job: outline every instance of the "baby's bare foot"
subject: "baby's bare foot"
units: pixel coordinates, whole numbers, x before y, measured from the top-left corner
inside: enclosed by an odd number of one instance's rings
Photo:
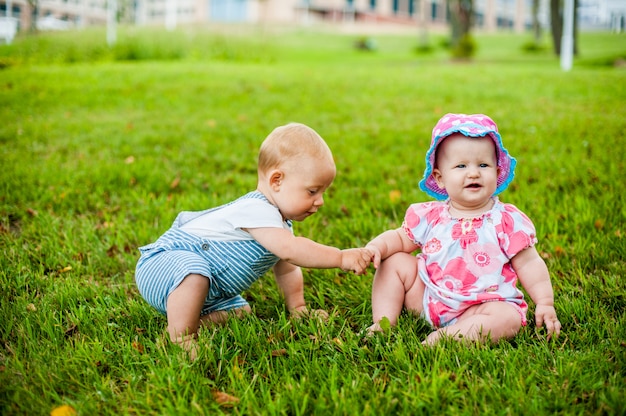
[[[187,334],[189,335],[182,336],[182,335],[178,337],[174,340],[172,342],[180,347],[188,353],[190,359],[193,361],[197,358],[198,352],[198,345],[196,339],[196,334]]]
[[[374,335],[378,333],[383,333],[387,331],[379,324],[381,323],[374,323],[374,324],[367,328],[365,332],[365,338],[370,338],[374,336]]]
[[[291,316],[297,319],[306,318],[315,318],[320,320],[324,322],[328,321],[329,315],[326,311],[322,309],[318,309],[310,310],[307,308],[303,308],[301,309],[295,310],[291,312]]]

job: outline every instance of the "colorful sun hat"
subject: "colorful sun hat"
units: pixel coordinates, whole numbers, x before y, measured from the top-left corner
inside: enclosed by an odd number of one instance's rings
[[[426,156],[426,166],[423,179],[419,182],[419,187],[430,196],[438,200],[444,200],[448,198],[447,190],[439,188],[432,174],[435,162],[436,149],[445,138],[457,132],[469,137],[483,137],[488,136],[494,141],[497,151],[497,163],[500,170],[497,180],[497,185],[494,196],[505,190],[513,179],[516,161],[503,146],[502,140],[495,123],[490,117],[480,114],[467,115],[448,113],[438,121],[433,130],[431,144]]]

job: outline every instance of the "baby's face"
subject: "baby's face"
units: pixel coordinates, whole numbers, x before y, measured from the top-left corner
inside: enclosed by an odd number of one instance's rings
[[[434,177],[440,187],[446,190],[452,203],[461,210],[475,210],[489,202],[497,187],[498,170],[495,145],[491,138],[487,137],[479,138],[469,138],[458,132],[444,139],[437,149],[436,167],[433,171]]]
[[[286,165],[283,169],[284,176],[280,184],[278,191],[274,193],[273,199],[285,219],[301,221],[315,213],[324,203],[323,195],[333,182],[336,174],[336,168],[332,158],[317,159],[313,158],[302,158],[296,162]]]

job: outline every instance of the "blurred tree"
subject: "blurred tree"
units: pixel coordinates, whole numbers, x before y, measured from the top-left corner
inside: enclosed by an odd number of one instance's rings
[[[532,27],[535,44],[539,45],[541,43],[542,29],[539,19],[540,0],[532,0]]]
[[[563,0],[550,0],[550,9],[551,31],[555,55],[560,56],[561,52],[561,41],[563,29],[563,24],[564,4]],[[573,51],[574,55],[578,55],[578,19],[576,11],[578,7],[579,0],[574,0],[574,18],[573,33]]]
[[[459,58],[470,58],[475,53],[475,46],[474,41],[471,35],[471,27],[473,23],[473,0],[448,0],[448,6],[450,14],[451,31],[451,47],[453,56]]]
[[[37,24],[39,12],[39,0],[27,0],[30,10],[30,26],[29,30],[32,32],[36,32],[37,30]]]

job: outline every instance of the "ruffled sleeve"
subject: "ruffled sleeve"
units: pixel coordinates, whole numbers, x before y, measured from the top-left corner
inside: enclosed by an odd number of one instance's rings
[[[514,205],[508,204],[502,204],[500,223],[496,225],[500,246],[509,259],[525,249],[533,246],[537,243],[536,232],[534,225],[530,219]]]
[[[413,242],[422,247],[430,230],[438,222],[442,212],[445,207],[442,202],[427,202],[425,203],[419,203],[410,205],[406,212],[402,227],[408,236]]]

